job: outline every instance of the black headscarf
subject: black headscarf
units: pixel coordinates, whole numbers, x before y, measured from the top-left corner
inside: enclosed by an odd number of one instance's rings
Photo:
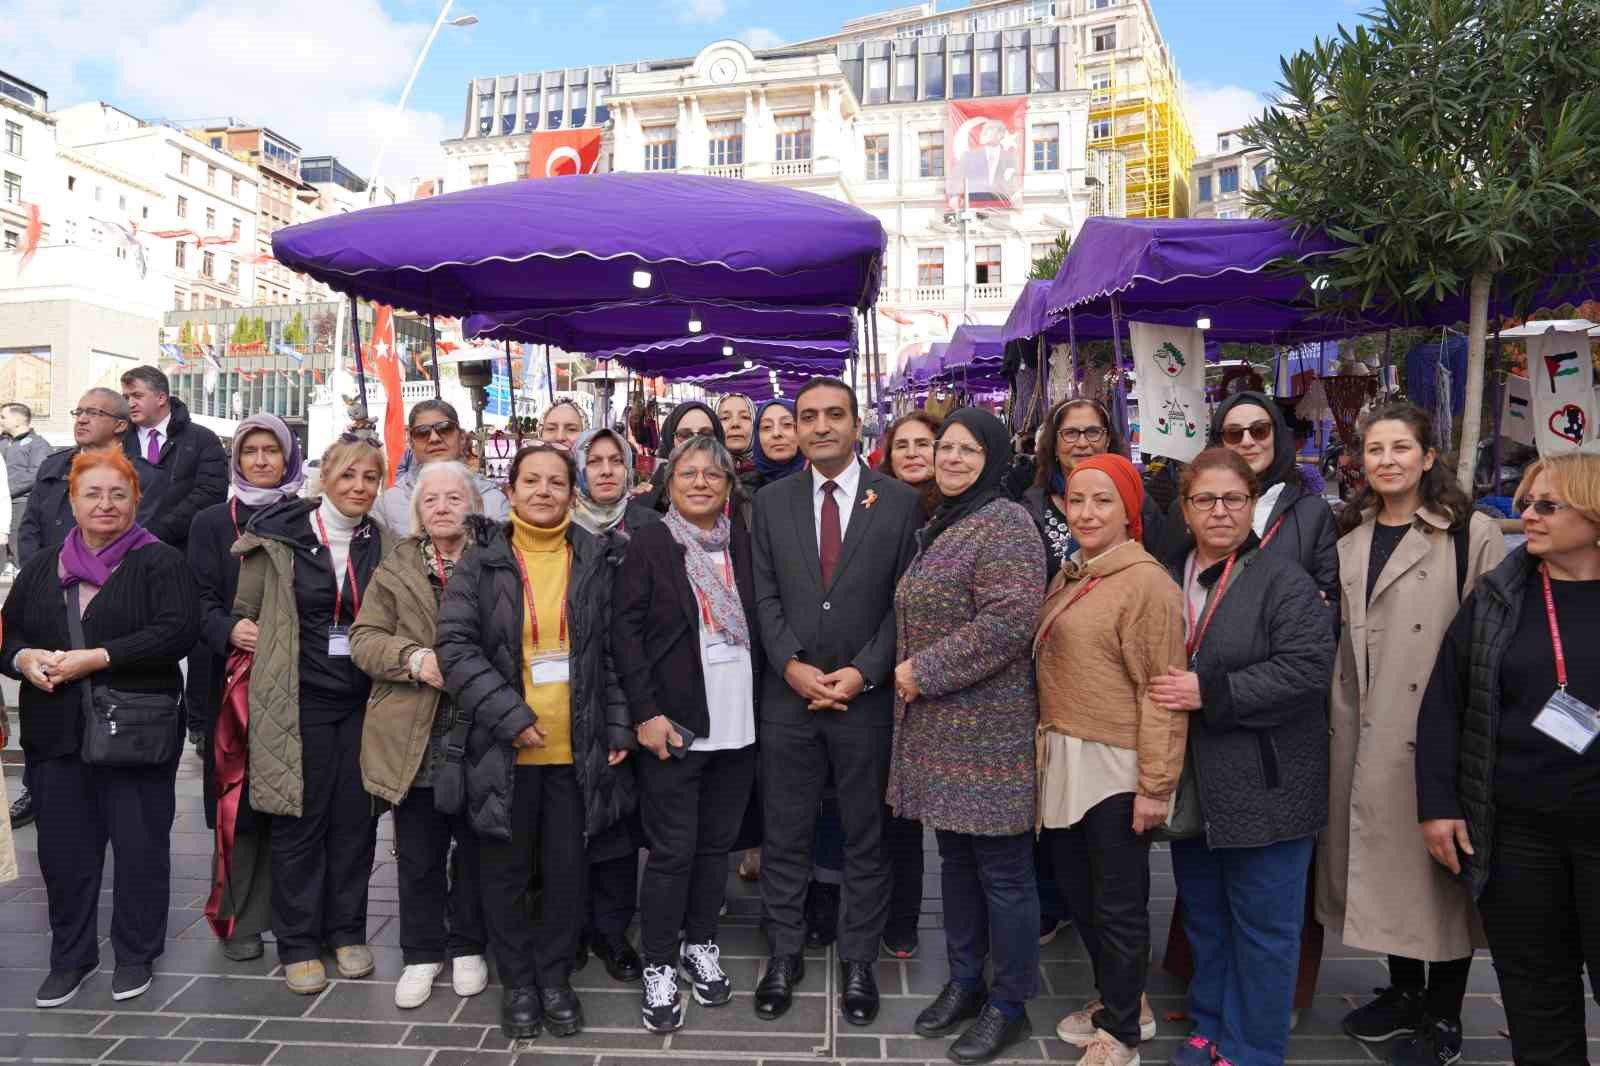
[[[1274,453],[1271,465],[1259,476],[1262,492],[1284,481],[1298,480],[1296,465],[1296,448],[1293,435],[1279,406],[1272,398],[1257,392],[1245,391],[1233,395],[1217,407],[1212,417],[1211,440],[1220,445],[1222,428],[1227,414],[1233,408],[1242,404],[1254,405],[1264,410],[1273,422],[1274,434]]]
[[[924,550],[943,532],[996,499],[1005,499],[1004,480],[1013,458],[1009,431],[997,417],[979,408],[968,407],[956,410],[945,418],[936,437],[936,447],[952,425],[962,425],[985,449],[983,469],[971,486],[957,496],[945,496],[918,536]]]
[[[676,445],[676,430],[683,417],[693,410],[703,411],[710,420],[716,441],[726,444],[724,431],[719,417],[716,411],[706,404],[698,401],[687,401],[678,404],[668,416],[663,426],[656,454],[659,459],[669,458]]]

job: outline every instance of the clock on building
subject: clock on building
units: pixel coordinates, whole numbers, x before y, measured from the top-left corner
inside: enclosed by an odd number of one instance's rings
[[[738,73],[737,65],[733,59],[728,57],[723,57],[718,59],[711,64],[709,74],[712,81],[721,84],[726,84],[732,82]]]

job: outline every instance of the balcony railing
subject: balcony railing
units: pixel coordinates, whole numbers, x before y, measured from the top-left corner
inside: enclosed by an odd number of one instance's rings
[[[1005,286],[1001,284],[975,284],[971,290],[971,298],[974,302],[987,303],[1004,302],[1006,298]]]
[[[813,162],[810,158],[801,160],[781,161],[772,162],[770,171],[771,176],[779,178],[788,177],[806,176],[813,173]]]
[[[706,175],[714,177],[740,179],[744,178],[744,164],[710,165],[705,170]]]
[[[941,285],[936,286],[918,286],[911,290],[912,301],[919,304],[941,304],[946,302],[946,288]]]

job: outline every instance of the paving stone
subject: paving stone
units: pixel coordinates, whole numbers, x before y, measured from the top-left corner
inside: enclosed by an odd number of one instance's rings
[[[123,1040],[110,1051],[105,1060],[109,1062],[148,1062],[165,1064],[179,1062],[199,1044],[195,1041],[161,1039],[148,1037],[132,1037]]]
[[[269,944],[261,958],[243,962],[230,961],[222,952],[220,943],[205,923],[201,923],[204,932],[197,934],[193,928],[185,931],[178,939],[168,939],[162,957],[154,964],[158,973],[215,976],[234,976],[267,977],[277,968],[276,955]]]
[[[97,1028],[106,1020],[106,1015],[95,1013],[83,1013],[57,1008],[46,1012],[32,1007],[32,993],[30,990],[27,1009],[0,1009],[0,1032],[9,1033],[28,1032],[42,1034],[69,1035],[85,1035]]]
[[[498,1053],[449,1049],[437,1052],[431,1061],[430,1066],[510,1066],[518,1057],[508,1052]],[[555,1054],[534,1058],[537,1052],[521,1056],[523,1063],[537,1062],[541,1066],[592,1066],[594,1055],[571,1056]]]
[[[479,1048],[487,1029],[481,1026],[431,1025],[418,1025],[410,1028],[402,1042],[408,1046],[455,1048]]]
[[[46,972],[50,964],[50,938],[46,935],[22,932],[0,932],[0,959],[8,967],[37,969]],[[6,906],[0,906],[1,912]]]
[[[284,1044],[268,1061],[268,1066],[329,1066],[330,1062],[342,1066],[425,1066],[433,1052],[426,1050],[415,1050],[380,1047],[309,1045]]]
[[[835,1038],[834,1052],[843,1058],[879,1059],[883,1057],[883,1042],[878,1036],[858,1036],[841,1034]]]
[[[383,1024],[346,1021],[312,1021],[300,1019],[267,1019],[252,1036],[253,1040],[274,1042],[375,1044],[384,1045],[399,1045],[408,1027],[402,1024]]]
[[[218,1040],[238,1040],[246,1037],[260,1025],[260,1019],[210,1017],[195,1017],[185,1021],[172,1035],[180,1037],[189,1037]]]
[[[692,1032],[687,1028],[672,1035],[671,1052],[737,1052],[763,1056],[775,1054],[793,1056],[807,1056],[817,1047],[827,1045],[823,1033],[811,1036],[763,1035]]]
[[[226,1066],[258,1066],[276,1051],[276,1044],[235,1041],[206,1041],[200,1045],[187,1061],[191,1063],[222,1064]]]
[[[304,1015],[309,1019],[345,1019],[413,1024],[449,1023],[462,1001],[448,989],[437,989],[422,1007],[402,1011],[394,1006],[394,986],[390,983],[373,982],[370,978],[362,981],[335,981],[322,996],[316,998],[315,1006]],[[484,992],[476,1000],[493,999],[498,1022],[499,993]]]
[[[98,1038],[79,1036],[33,1035],[23,1033],[13,1052],[21,1062],[39,1059],[62,1059],[72,1062],[92,1061],[101,1057],[117,1043],[117,1038]]]
[[[168,1037],[181,1023],[181,1019],[169,1015],[153,1014],[119,1014],[111,1014],[93,1033],[97,1036],[151,1037]]]
[[[288,991],[282,980],[238,977],[213,977],[194,982],[164,1009],[168,1012],[186,1014],[248,1015],[287,1018],[299,1017],[309,1010],[316,998],[297,995]]]
[[[593,1049],[583,1061],[590,1062],[596,1052],[612,1051],[622,1053],[641,1051],[661,1052],[665,1049],[666,1037],[649,1034],[638,1028],[624,1031],[587,1029],[571,1037],[557,1038],[545,1032],[533,1042],[533,1051],[571,1054],[583,1049]],[[481,1049],[492,1051],[506,1050],[511,1043],[501,1033],[497,1024],[486,1036]],[[519,1062],[526,1056],[519,1053]]]
[[[887,1039],[884,1043],[886,1057],[895,1060],[911,1060],[925,1061],[931,1058],[943,1059],[950,1043],[954,1041],[955,1033],[946,1037],[933,1039],[916,1037]],[[1022,1041],[1009,1049],[1000,1061],[1041,1061],[1045,1058],[1037,1040]]]

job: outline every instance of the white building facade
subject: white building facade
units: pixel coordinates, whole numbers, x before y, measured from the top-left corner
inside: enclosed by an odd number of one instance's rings
[[[1217,136],[1216,152],[1196,159],[1191,175],[1193,210],[1193,217],[1223,219],[1249,217],[1252,213],[1246,201],[1246,193],[1263,187],[1269,179],[1271,170],[1269,155],[1264,149],[1247,147],[1239,129],[1220,132]]]

